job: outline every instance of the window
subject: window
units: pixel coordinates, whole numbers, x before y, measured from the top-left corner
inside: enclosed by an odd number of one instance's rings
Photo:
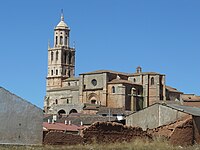
[[[96,104],[96,100],[91,100],[91,104]]]
[[[71,77],[71,74],[69,69],[68,73],[68,77]]]
[[[56,62],[58,60],[58,56],[59,52],[57,50],[56,55]]]
[[[56,70],[56,75],[58,75],[58,70]]]
[[[65,37],[65,45],[69,45],[67,43],[67,37]]]
[[[97,80],[95,79],[94,78],[91,82],[93,86],[96,86],[97,84]]]
[[[69,64],[73,63],[71,62],[72,58],[72,54],[70,52],[68,57],[69,59],[67,60],[69,60],[68,64]]]
[[[53,55],[54,55],[52,51],[51,53],[51,61],[53,61]]]
[[[115,87],[113,85],[112,89],[112,93],[115,93]]]
[[[64,62],[66,65],[67,60],[66,62],[67,57],[67,53],[65,51],[64,56]]]
[[[70,82],[68,82],[68,86],[70,86]]]
[[[53,75],[53,70],[51,70],[51,75]]]
[[[58,37],[56,35],[56,46],[58,43]]]
[[[151,77],[151,85],[154,85],[154,77]]]
[[[58,104],[58,100],[56,98],[55,103],[56,104]]]
[[[60,45],[63,45],[63,36],[60,36]]]
[[[69,104],[69,99],[67,99],[67,104]]]
[[[134,78],[133,80],[135,84],[136,80],[136,79]]]

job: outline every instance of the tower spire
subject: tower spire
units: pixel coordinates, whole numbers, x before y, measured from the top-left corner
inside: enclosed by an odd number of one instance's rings
[[[61,21],[64,21],[64,18],[63,9],[61,9]]]

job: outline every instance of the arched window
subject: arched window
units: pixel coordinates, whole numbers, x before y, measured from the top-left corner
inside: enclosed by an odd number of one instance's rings
[[[57,46],[58,42],[58,37],[56,35],[56,43],[55,43]]]
[[[72,62],[71,63],[72,55],[73,54],[69,53],[69,60],[68,64],[71,64]]]
[[[154,77],[151,77],[151,85],[154,85]]]
[[[113,93],[117,92],[115,91],[115,87],[113,85],[112,89],[112,93]]]
[[[56,104],[58,104],[58,100],[56,98],[55,103]]]
[[[68,45],[67,41],[67,37],[65,37],[65,45]]]
[[[51,70],[51,75],[53,75],[53,70]]]
[[[66,75],[66,68],[64,71],[64,75]]]
[[[75,109],[71,109],[73,110],[70,110],[69,114],[73,113],[77,113],[79,112]]]
[[[59,115],[66,114],[65,110],[62,109],[58,111],[58,113]]]
[[[51,61],[53,61],[53,55],[54,55],[52,51],[51,53]]]
[[[94,100],[91,100],[91,104],[96,104],[96,100],[92,99]]]
[[[58,60],[58,56],[59,52],[57,50],[56,55],[56,62]]]
[[[60,45],[63,45],[63,36],[60,36]]]
[[[66,65],[67,60],[66,62],[67,58],[67,53],[65,51],[64,56],[64,62]]]
[[[58,75],[58,70],[56,70],[56,75]]]
[[[135,84],[136,80],[136,79],[134,78],[133,80]]]

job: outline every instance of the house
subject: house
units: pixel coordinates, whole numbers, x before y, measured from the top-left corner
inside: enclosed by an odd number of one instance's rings
[[[42,109],[41,109],[21,98],[1,87],[0,88],[0,104],[1,102],[0,109],[0,144],[6,144],[27,145],[38,145],[42,144],[42,129],[43,113]]]
[[[197,120],[200,119],[200,108],[173,104],[156,103],[144,109],[137,112],[135,112],[131,114],[126,117],[126,125],[133,126],[137,126],[142,127],[143,130],[151,129],[174,122],[184,117],[187,117],[192,116],[194,123],[199,124]],[[196,126],[198,126],[200,127],[199,125]]]

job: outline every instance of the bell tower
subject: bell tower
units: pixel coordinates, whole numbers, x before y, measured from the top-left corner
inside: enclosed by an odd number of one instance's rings
[[[47,90],[55,88],[61,88],[62,86],[62,81],[65,79],[69,78],[74,77],[75,73],[75,48],[70,48],[69,44],[70,38],[70,29],[64,21],[64,16],[62,12],[61,15],[61,19],[57,26],[54,29],[54,45],[52,49],[49,44],[48,49],[48,66],[47,85]]]

